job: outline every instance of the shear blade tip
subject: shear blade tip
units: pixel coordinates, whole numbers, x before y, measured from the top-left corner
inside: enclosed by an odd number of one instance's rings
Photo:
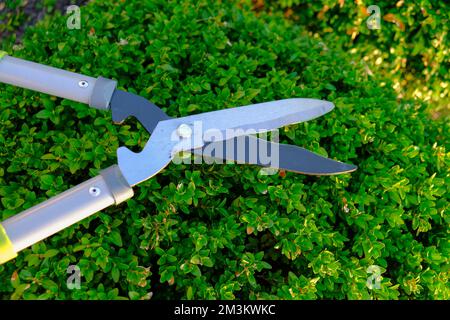
[[[319,100],[321,104],[322,108],[324,108],[324,113],[327,113],[334,109],[335,106],[334,103],[331,102],[326,100]]]
[[[346,168],[345,172],[348,173],[350,173],[356,171],[358,168],[358,166],[351,164],[345,164]]]

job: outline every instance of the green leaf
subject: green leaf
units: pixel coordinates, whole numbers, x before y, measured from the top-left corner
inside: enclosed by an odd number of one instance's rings
[[[119,232],[119,231],[114,230],[110,233],[109,238],[113,244],[115,244],[117,246],[122,247],[123,243],[122,242],[122,238]]]
[[[140,298],[140,294],[136,291],[130,291],[129,290],[128,295],[131,300],[139,300]]]
[[[189,286],[187,289],[186,296],[188,300],[192,300],[194,296],[193,294],[193,290],[192,286]]]
[[[111,271],[111,275],[114,282],[117,283],[119,281],[120,277],[120,270],[115,266],[114,266]]]
[[[40,111],[35,115],[35,116],[40,119],[49,119],[52,115],[53,114],[49,111],[45,109]]]
[[[194,264],[201,264],[201,257],[198,255],[194,255],[190,260],[191,263]]]
[[[47,251],[43,256],[43,257],[48,258],[50,258],[56,256],[59,252],[59,250],[55,249],[51,249]]]

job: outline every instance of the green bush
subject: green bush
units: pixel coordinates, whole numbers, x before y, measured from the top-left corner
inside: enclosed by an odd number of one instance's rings
[[[36,0],[32,1],[14,0],[8,0],[0,2],[0,38],[4,41],[15,41],[19,39],[26,27],[36,22],[37,19],[45,14],[50,14],[54,12],[65,5],[64,2],[67,2],[67,5],[72,4],[77,4],[81,2],[80,0]]]
[[[120,206],[106,210],[25,250],[14,260],[0,267],[0,296],[4,299],[114,299],[118,298],[153,299],[261,299],[369,298],[382,299],[449,299],[449,190],[450,182],[449,123],[432,121],[424,114],[425,106],[419,102],[397,101],[393,89],[367,76],[362,65],[350,62],[347,53],[306,35],[303,29],[280,16],[261,13],[257,17],[248,6],[207,1],[156,1],[92,1],[82,9],[82,30],[66,30],[64,17],[58,15],[46,19],[28,31],[21,46],[14,50],[5,42],[2,47],[15,56],[90,75],[117,78],[121,87],[150,99],[173,117],[282,98],[303,97],[326,99],[336,104],[334,111],[316,120],[287,127],[281,133],[282,142],[298,145],[333,158],[357,164],[360,169],[351,175],[313,177],[289,173],[261,177],[258,167],[234,165],[170,165],[160,174],[135,188],[135,197]],[[120,126],[112,125],[109,115],[73,102],[1,84],[0,107],[0,176],[1,218],[5,219],[93,176],[116,161],[115,149],[121,144],[139,150],[148,137],[134,120]],[[82,271],[81,289],[69,290],[66,285],[68,265],[78,265]],[[381,288],[369,289],[366,284],[372,264],[381,267]]]
[[[374,1],[360,0],[356,1],[334,0],[308,1],[294,0],[268,1],[264,8],[269,10],[273,8],[281,8],[291,20],[304,26],[313,34],[317,34],[325,38],[329,42],[338,43],[356,59],[362,60],[367,66],[367,72],[375,75],[379,73],[392,80],[392,84],[400,99],[404,97],[417,99],[428,102],[433,116],[450,115],[450,78],[448,70],[450,69],[449,48],[450,5],[448,1],[434,1],[430,0],[410,1]],[[377,5],[380,10],[380,29],[368,29],[367,24],[368,18],[375,13],[367,11],[370,5]]]

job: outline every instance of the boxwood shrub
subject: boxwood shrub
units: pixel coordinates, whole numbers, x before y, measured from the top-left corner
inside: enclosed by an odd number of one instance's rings
[[[304,26],[312,34],[317,34],[344,47],[356,59],[362,60],[367,66],[371,74],[381,73],[392,80],[392,85],[399,97],[406,97],[430,102],[430,110],[434,117],[450,114],[450,77],[448,71],[450,67],[450,61],[447,57],[449,50],[450,3],[443,1],[422,0],[418,1],[378,1],[360,0],[356,1],[334,0],[308,1],[296,0],[262,1],[255,8],[269,10],[282,10],[286,17]],[[379,16],[380,20],[379,29],[369,29],[367,23],[370,16],[375,17],[375,11],[369,11],[370,5],[376,5],[379,10]]]
[[[57,14],[28,29],[20,45],[2,44],[3,49],[15,56],[85,74],[118,79],[120,87],[148,98],[174,117],[283,98],[306,97],[332,100],[337,106],[332,112],[314,121],[286,127],[281,132],[281,142],[302,146],[329,157],[359,165],[358,171],[346,175],[314,177],[280,171],[277,175],[260,175],[258,167],[235,165],[169,165],[163,172],[135,188],[135,197],[124,204],[103,211],[23,251],[15,260],[0,266],[0,298],[8,299],[331,299],[450,299],[449,283],[449,122],[430,120],[424,111],[427,106],[417,101],[398,100],[387,79],[379,81],[369,77],[363,65],[332,44],[307,35],[301,26],[288,21],[278,14],[254,13],[249,2],[135,1],[92,1],[81,9],[82,25],[80,30],[67,30],[66,17]],[[1,219],[5,219],[93,176],[116,161],[115,149],[122,144],[139,151],[149,137],[133,118],[120,126],[112,124],[109,115],[80,104],[10,86],[0,85],[0,198]],[[73,264],[81,269],[81,288],[70,290],[67,285],[68,269]],[[377,281],[374,267],[382,274]]]

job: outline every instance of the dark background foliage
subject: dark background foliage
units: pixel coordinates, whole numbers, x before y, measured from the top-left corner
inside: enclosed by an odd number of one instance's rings
[[[7,38],[11,37],[13,41],[19,41],[27,27],[32,25],[43,18],[47,14],[51,14],[57,11],[63,11],[70,5],[81,5],[87,2],[86,0],[7,0],[0,3],[0,37],[3,41]]]
[[[256,167],[233,165],[170,165],[159,175],[135,188],[135,197],[124,204],[104,211],[24,251],[14,260],[0,267],[0,296],[4,299],[113,299],[120,298],[143,299],[232,299],[236,298],[301,299],[328,298],[345,299],[448,299],[449,221],[449,123],[443,119],[431,120],[426,111],[428,106],[420,100],[398,99],[391,78],[370,77],[364,64],[330,41],[311,36],[301,24],[286,20],[280,12],[255,12],[254,4],[204,1],[93,1],[82,8],[82,26],[80,30],[66,30],[66,17],[54,13],[27,31],[19,45],[3,40],[2,48],[15,56],[93,76],[101,76],[118,79],[120,87],[148,98],[174,117],[252,103],[292,97],[309,97],[329,100],[337,104],[334,111],[314,121],[287,127],[281,131],[282,142],[299,145],[332,158],[357,164],[359,169],[356,173],[331,177],[310,177],[291,173],[263,176]],[[7,218],[93,176],[116,160],[115,150],[120,144],[139,150],[148,137],[134,120],[120,126],[112,125],[109,115],[72,102],[0,84],[0,175],[1,219]],[[81,290],[69,290],[66,285],[68,265],[78,265],[82,272]],[[371,265],[380,266],[382,274],[380,289],[369,289],[366,285]]]
[[[404,97],[428,102],[428,110],[433,117],[446,116],[450,115],[450,77],[448,71],[450,67],[449,48],[450,4],[446,1],[419,0],[413,1],[378,1],[358,0],[354,1],[344,0],[330,0],[310,1],[292,0],[270,1],[254,1],[256,10],[281,10],[287,18],[305,27],[311,35],[318,35],[327,41],[343,47],[355,59],[360,60],[371,75],[380,73],[391,81],[398,98]],[[368,29],[367,23],[370,16],[375,17],[375,12],[367,9],[372,5],[376,5],[380,11],[380,29]]]

